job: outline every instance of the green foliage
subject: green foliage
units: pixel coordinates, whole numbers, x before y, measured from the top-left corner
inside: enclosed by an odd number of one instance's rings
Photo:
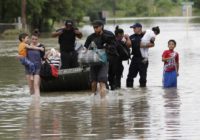
[[[21,4],[21,0],[0,0],[0,22],[14,22],[18,16],[19,16],[21,12],[20,9]]]
[[[181,15],[181,3],[185,0],[26,0],[26,11],[27,23],[32,29],[37,28],[42,31],[46,31],[51,30],[55,22],[59,22],[69,18],[74,20],[79,24],[84,16],[88,16],[94,19],[99,18],[98,13],[102,11],[108,11],[110,16],[126,16],[130,17],[151,16],[174,16]],[[14,22],[17,18],[21,16],[21,4],[22,0],[0,0],[0,22]],[[194,4],[195,12],[200,14],[200,0],[193,0]]]

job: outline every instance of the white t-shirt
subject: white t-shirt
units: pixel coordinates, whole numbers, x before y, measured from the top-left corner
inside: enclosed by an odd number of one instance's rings
[[[146,30],[146,31],[143,37],[142,38],[141,42],[144,43],[149,43],[151,39],[151,38],[155,38],[156,37],[155,33],[151,30]]]

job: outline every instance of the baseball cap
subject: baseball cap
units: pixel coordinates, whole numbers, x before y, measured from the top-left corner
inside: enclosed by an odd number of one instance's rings
[[[96,20],[92,22],[92,25],[95,26],[103,26],[104,25],[103,21],[99,20]]]
[[[140,23],[136,23],[131,26],[129,27],[132,28],[138,28],[136,27],[142,28],[142,25]]]

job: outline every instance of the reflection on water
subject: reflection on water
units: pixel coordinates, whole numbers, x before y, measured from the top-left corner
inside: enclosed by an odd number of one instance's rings
[[[199,44],[200,25],[199,20],[194,19],[187,26],[184,19],[174,20],[152,20],[140,20],[146,29],[156,25],[160,26],[161,30],[161,34],[156,38],[156,47],[150,50],[147,88],[139,88],[138,76],[135,81],[133,90],[125,88],[125,82],[128,69],[128,64],[124,62],[125,69],[122,81],[122,90],[110,91],[106,100],[101,101],[98,96],[89,96],[87,92],[59,92],[42,94],[39,101],[33,99],[29,96],[28,89],[25,79],[24,70],[16,58],[17,50],[17,40],[8,40],[0,41],[0,133],[0,139],[5,140],[62,140],[66,139],[89,140],[115,139],[156,140],[187,140],[189,139],[196,140],[200,139],[200,113],[199,109],[200,105],[199,83],[200,75],[198,74],[200,70],[199,63],[200,59]],[[178,89],[162,89],[162,72],[163,64],[161,61],[161,54],[167,47],[167,41],[172,38],[177,41],[176,51],[180,53],[180,75],[178,78]],[[46,38],[41,41],[49,48],[54,46],[58,49],[57,39]],[[133,29],[128,28],[132,22],[125,22],[120,21],[119,23],[122,28],[124,28],[126,33],[131,34]],[[80,30],[90,33],[94,29],[89,26],[85,26]],[[104,27],[113,31],[115,26],[109,24]]]
[[[38,100],[33,98],[29,107],[28,110],[27,118],[24,120],[26,128],[25,126],[22,130],[22,132],[20,138],[20,139],[29,140],[35,140],[33,139],[37,140],[41,138],[41,118],[40,101]]]
[[[166,137],[169,139],[181,139],[180,128],[180,103],[181,103],[177,90],[178,89],[170,89],[166,89],[165,88],[163,97],[164,99],[165,117],[165,129]]]

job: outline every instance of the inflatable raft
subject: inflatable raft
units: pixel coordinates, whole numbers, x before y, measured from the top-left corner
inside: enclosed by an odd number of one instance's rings
[[[47,80],[41,79],[41,82],[40,87],[41,91],[45,92],[56,91],[75,91],[86,90],[90,89],[90,83],[89,76],[90,68],[88,67],[85,68],[81,67],[76,67],[78,68],[63,69],[59,70],[58,73],[58,78],[53,79],[51,80]]]

